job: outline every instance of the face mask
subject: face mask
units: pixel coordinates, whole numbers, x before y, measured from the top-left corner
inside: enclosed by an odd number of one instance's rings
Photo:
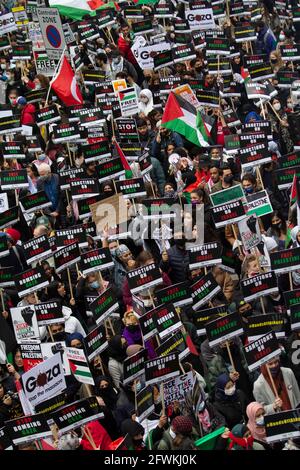
[[[143,443],[143,439],[136,439],[134,440],[133,441],[134,445],[138,447],[140,447]]]
[[[285,35],[281,34],[279,36],[279,40],[282,41],[286,40],[285,39]]]
[[[97,289],[101,286],[100,285],[98,281],[92,281],[94,282],[90,283],[90,287],[96,289]]]
[[[177,239],[179,240],[175,240],[175,245],[179,248],[184,249],[185,247],[185,239]]]
[[[172,439],[175,439],[176,435],[176,434],[170,427],[169,433]]]
[[[75,166],[79,168],[81,164],[81,159],[75,159]]]
[[[256,425],[259,426],[263,427],[264,425],[264,416],[261,416],[261,417],[255,420]]]
[[[254,188],[252,187],[249,188],[248,186],[248,188],[244,188],[244,192],[247,194],[252,194],[254,190]]]
[[[281,108],[281,104],[279,103],[275,103],[273,106],[276,111],[279,111]]]
[[[272,223],[272,227],[279,228],[279,230],[282,226],[282,223],[280,222],[278,223]]]
[[[121,62],[121,58],[119,57],[115,58],[113,58],[112,61],[113,64],[116,65],[120,63]]]
[[[202,401],[198,406],[198,412],[202,412],[204,410],[205,406],[205,401]]]
[[[41,88],[41,84],[36,84],[35,86],[35,90],[40,90]]]
[[[139,330],[139,326],[137,325],[127,325],[126,328],[128,331],[133,333]]]
[[[196,200],[192,201],[191,200],[192,206],[193,206],[201,204],[201,202],[199,201],[194,201]]]
[[[56,342],[57,341],[65,341],[66,339],[66,333],[64,332],[59,332],[55,334],[53,334],[53,337]]]
[[[46,155],[44,154],[39,155],[37,158],[39,161],[44,161],[46,159]]]
[[[225,183],[225,184],[229,184],[232,183],[234,178],[233,175],[228,175],[224,177],[223,180]]]
[[[231,388],[224,390],[225,395],[228,396],[232,396],[234,395],[236,390],[236,386],[234,384]]]
[[[175,196],[175,190],[171,190],[169,191],[165,191],[165,192],[164,196],[167,197],[171,197]]]
[[[6,64],[1,63],[1,68],[2,70],[6,70]]]
[[[40,176],[39,179],[41,182],[47,182],[48,180],[48,176]]]
[[[142,386],[141,382],[138,382],[136,385],[136,392],[138,393],[142,388]]]
[[[202,67],[195,67],[195,71],[197,72],[201,72],[202,71]]]
[[[289,102],[287,104],[287,108],[289,109],[293,109],[293,104]]]
[[[270,59],[270,62],[273,64],[277,63],[277,59]]]
[[[11,105],[14,106],[16,105],[16,99],[14,98],[10,98],[9,100]]]
[[[110,252],[112,256],[116,256],[116,252],[117,248],[113,248],[109,250],[111,251]]]
[[[280,367],[280,365],[278,365],[278,366],[270,368],[269,369],[271,373],[272,377],[276,377],[279,371]]]

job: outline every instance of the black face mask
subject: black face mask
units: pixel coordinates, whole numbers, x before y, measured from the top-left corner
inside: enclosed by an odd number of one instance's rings
[[[139,331],[139,325],[127,325],[126,328],[129,332],[133,333]]]
[[[269,61],[273,64],[277,63],[277,59],[272,59]]]
[[[118,396],[118,395],[114,389],[110,384],[108,387],[99,389],[99,391],[98,393],[105,403],[107,407],[112,406],[116,403]]]
[[[53,337],[55,341],[64,341],[66,340],[66,336],[67,336],[66,332],[59,332],[54,334],[53,333]]]
[[[143,444],[143,439],[139,439],[137,440],[133,440],[134,446],[139,447],[141,447]]]
[[[175,245],[179,248],[181,249],[185,249],[185,244],[186,240],[184,239],[177,239],[175,240],[174,241]]]
[[[223,181],[227,184],[229,184],[233,182],[234,178],[234,176],[232,175],[226,175],[225,177],[224,175]]]
[[[245,319],[246,318],[250,317],[253,313],[253,309],[251,308],[247,310],[242,313],[242,315]]]

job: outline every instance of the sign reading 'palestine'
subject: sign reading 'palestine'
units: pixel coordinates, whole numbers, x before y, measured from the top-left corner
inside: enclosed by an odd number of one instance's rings
[[[46,195],[45,191],[40,191],[34,194],[29,194],[26,196],[22,198],[20,198],[20,202],[24,208],[25,212],[28,214],[35,212],[39,209],[43,209],[52,205],[51,200],[50,202],[48,198]]]
[[[244,333],[241,317],[236,311],[235,313],[225,316],[220,319],[215,320],[205,325],[206,331],[209,342],[209,346],[213,347],[230,339],[240,335]]]
[[[289,307],[291,308],[290,309],[290,315],[291,329],[294,331],[299,331],[300,329],[300,304]]]
[[[288,314],[291,313],[291,307],[300,304],[300,289],[295,289],[293,290],[284,292],[283,295],[284,295],[284,299]]]
[[[98,325],[104,322],[106,318],[110,317],[110,314],[117,310],[119,306],[117,297],[110,286],[106,291],[105,291],[90,304],[90,309],[97,324]]]
[[[28,188],[29,186],[26,169],[22,170],[1,171],[0,179],[1,183],[1,189],[3,190],[14,189],[24,188]]]
[[[0,267],[0,287],[6,287],[13,286],[15,285],[14,280],[14,268],[12,267]]]
[[[278,252],[270,253],[271,267],[277,274],[281,274],[287,272],[294,271],[300,269],[300,247],[292,248],[287,250],[283,250]]]
[[[187,305],[192,303],[191,293],[189,283],[186,281],[170,286],[156,292],[156,296],[159,304],[174,303],[172,304],[176,307]]]

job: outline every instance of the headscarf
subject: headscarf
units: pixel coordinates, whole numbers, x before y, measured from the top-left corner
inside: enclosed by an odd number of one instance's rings
[[[300,246],[300,245],[297,239],[297,235],[300,231],[300,227],[298,226],[297,226],[293,228],[290,233],[291,238],[296,247]]]
[[[231,396],[226,395],[225,392],[225,387],[227,383],[231,380],[227,373],[223,373],[217,378],[216,385],[216,389],[215,396],[217,401],[221,401],[232,402],[237,400],[237,393],[235,390],[235,393]]]
[[[255,121],[261,121],[262,119],[260,115],[258,115],[255,111],[251,111],[246,115],[245,119],[245,123],[251,122],[250,121],[251,119],[255,119]]]
[[[106,376],[102,375],[95,378],[96,391],[96,395],[101,397],[103,400],[106,406],[111,408],[114,407],[118,399],[118,393],[114,388],[112,384],[111,379]],[[107,388],[100,388],[99,386],[102,381],[106,381],[109,384]]]
[[[126,352],[126,348],[123,347],[121,340],[122,336],[120,335],[115,335],[109,342],[108,353],[109,357],[110,357],[121,363],[127,358]]]
[[[251,402],[247,407],[246,409],[246,413],[248,417],[248,421],[247,426],[251,433],[254,439],[261,441],[265,441],[266,439],[266,434],[265,427],[261,426],[257,426],[255,419],[255,416],[258,410],[263,409],[263,405],[257,402]]]
[[[244,424],[238,424],[233,427],[231,432],[229,433],[229,437],[231,441],[229,445],[229,449],[232,450],[253,450],[253,436],[248,437],[250,438],[245,438],[243,437],[245,433],[246,433],[248,429],[246,425]]]
[[[76,340],[75,339],[79,341],[84,345],[84,339],[83,335],[77,332],[73,332],[75,333],[70,334],[67,339],[67,346],[71,347],[71,344],[72,340]]]
[[[116,250],[116,256],[119,257],[125,253],[129,252],[130,251],[128,247],[124,244],[120,244]]]
[[[148,89],[144,89],[140,92],[139,99],[141,96],[146,96],[148,99],[148,103],[146,104],[140,101],[139,102],[139,108],[140,112],[143,112],[146,116],[154,109],[153,96],[152,91]]]
[[[138,422],[131,419],[127,419],[122,422],[121,427],[121,431],[124,436],[128,435],[129,439],[131,439],[132,445],[133,448],[135,444],[133,438],[136,436],[140,434],[144,435],[145,431],[144,427],[139,423]]]

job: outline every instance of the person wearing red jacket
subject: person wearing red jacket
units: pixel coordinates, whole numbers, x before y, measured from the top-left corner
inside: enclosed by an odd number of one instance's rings
[[[23,125],[34,125],[35,121],[35,112],[36,110],[34,105],[32,104],[28,104],[26,98],[21,96],[17,98],[17,106],[21,113],[20,123]]]
[[[121,27],[121,34],[119,35],[118,42],[118,48],[122,56],[127,60],[135,67],[138,65],[136,60],[131,50],[132,44],[132,42],[130,38],[130,29],[128,24],[124,23]]]

